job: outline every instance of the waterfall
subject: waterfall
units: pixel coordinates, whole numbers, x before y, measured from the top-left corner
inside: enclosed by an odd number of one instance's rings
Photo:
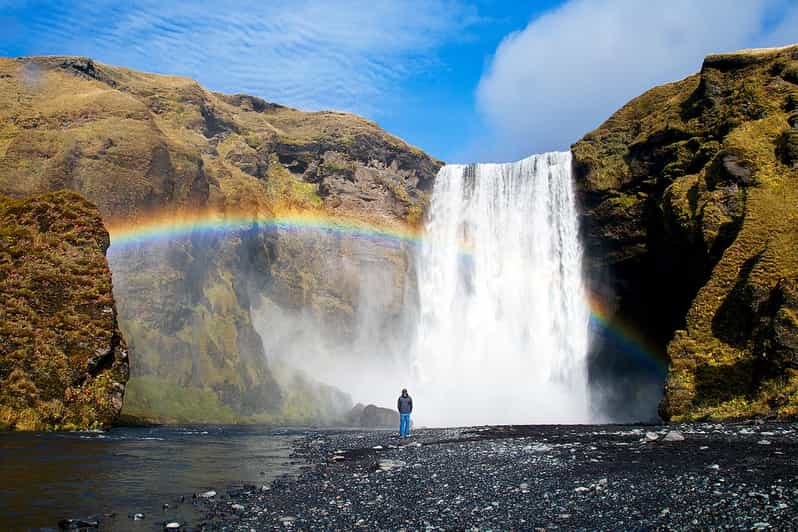
[[[447,165],[440,170],[434,186],[424,240],[418,255],[419,322],[413,355],[414,393],[419,419],[427,425],[461,425],[515,423],[582,423],[590,421],[586,362],[589,312],[581,275],[582,258],[571,172],[571,152],[556,152],[533,156],[511,164]]]

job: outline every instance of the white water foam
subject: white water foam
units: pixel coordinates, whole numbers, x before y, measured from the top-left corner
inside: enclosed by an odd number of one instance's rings
[[[582,423],[590,421],[587,364],[589,310],[582,279],[582,254],[571,172],[571,152],[556,152],[533,156],[511,164],[447,165],[440,170],[434,186],[426,232],[417,263],[420,314],[413,357],[414,377],[411,391],[416,401],[419,424],[442,426],[513,423]]]

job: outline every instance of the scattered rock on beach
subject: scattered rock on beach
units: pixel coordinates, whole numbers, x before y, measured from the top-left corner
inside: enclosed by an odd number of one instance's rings
[[[663,441],[673,442],[684,441],[685,439],[684,435],[680,431],[672,430],[667,433],[663,439]]]
[[[78,530],[90,528],[99,528],[99,521],[95,519],[90,518],[86,519],[64,519],[59,522],[59,528],[62,530]]]
[[[388,471],[406,466],[406,462],[399,460],[383,459],[378,461],[378,469],[382,471]]]

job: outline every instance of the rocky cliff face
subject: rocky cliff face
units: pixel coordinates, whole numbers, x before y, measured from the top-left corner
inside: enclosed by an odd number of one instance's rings
[[[798,272],[798,47],[794,46],[781,49],[755,50],[707,57],[700,74],[656,88],[631,101],[597,129],[572,147],[576,174],[585,211],[583,223],[593,287],[618,308],[616,320],[631,320],[668,352],[669,368],[660,414],[666,419],[721,418],[755,415],[789,416],[798,414],[798,308],[795,303]]]
[[[117,315],[112,294],[111,275],[105,256],[110,241],[97,209],[77,194],[70,192],[57,192],[19,201],[0,194],[0,428],[31,430],[104,427],[113,422],[121,411],[125,384],[128,378],[128,357],[125,343],[117,326]]]
[[[440,163],[360,117],[340,112],[305,113],[244,95],[224,95],[208,91],[190,79],[148,74],[100,64],[85,58],[52,57],[0,60],[0,191],[16,197],[62,189],[76,190],[96,204],[110,227],[137,224],[176,211],[250,212],[267,217],[287,210],[320,212],[334,217],[351,217],[385,226],[405,227],[420,223],[432,182]],[[222,234],[198,232],[166,242],[110,248],[109,259],[114,275],[121,327],[130,343],[132,376],[125,410],[131,414],[164,420],[209,421],[311,420],[329,414],[330,403],[349,409],[348,398],[325,387],[299,393],[312,387],[308,379],[289,377],[279,384],[268,362],[288,357],[267,318],[300,310],[316,325],[346,332],[358,318],[361,298],[355,278],[363,263],[381,263],[395,281],[386,292],[385,305],[400,306],[406,297],[407,253],[393,245],[362,244],[328,234],[306,237],[289,232],[253,230]],[[266,353],[253,325],[252,308],[275,310],[259,314],[263,338],[271,351]],[[351,247],[364,250],[351,261]]]

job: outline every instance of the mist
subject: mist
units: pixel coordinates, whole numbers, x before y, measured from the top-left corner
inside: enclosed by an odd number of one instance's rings
[[[279,232],[271,236],[271,281],[251,298],[253,323],[260,336],[270,365],[284,366],[348,393],[353,401],[392,408],[401,389],[408,388],[415,401],[414,421],[421,426],[455,426],[497,423],[584,423],[601,419],[592,409],[588,384],[588,309],[581,275],[582,267],[569,152],[536,155],[517,163],[443,167],[436,180],[423,242],[416,246],[322,232],[310,234]]]

